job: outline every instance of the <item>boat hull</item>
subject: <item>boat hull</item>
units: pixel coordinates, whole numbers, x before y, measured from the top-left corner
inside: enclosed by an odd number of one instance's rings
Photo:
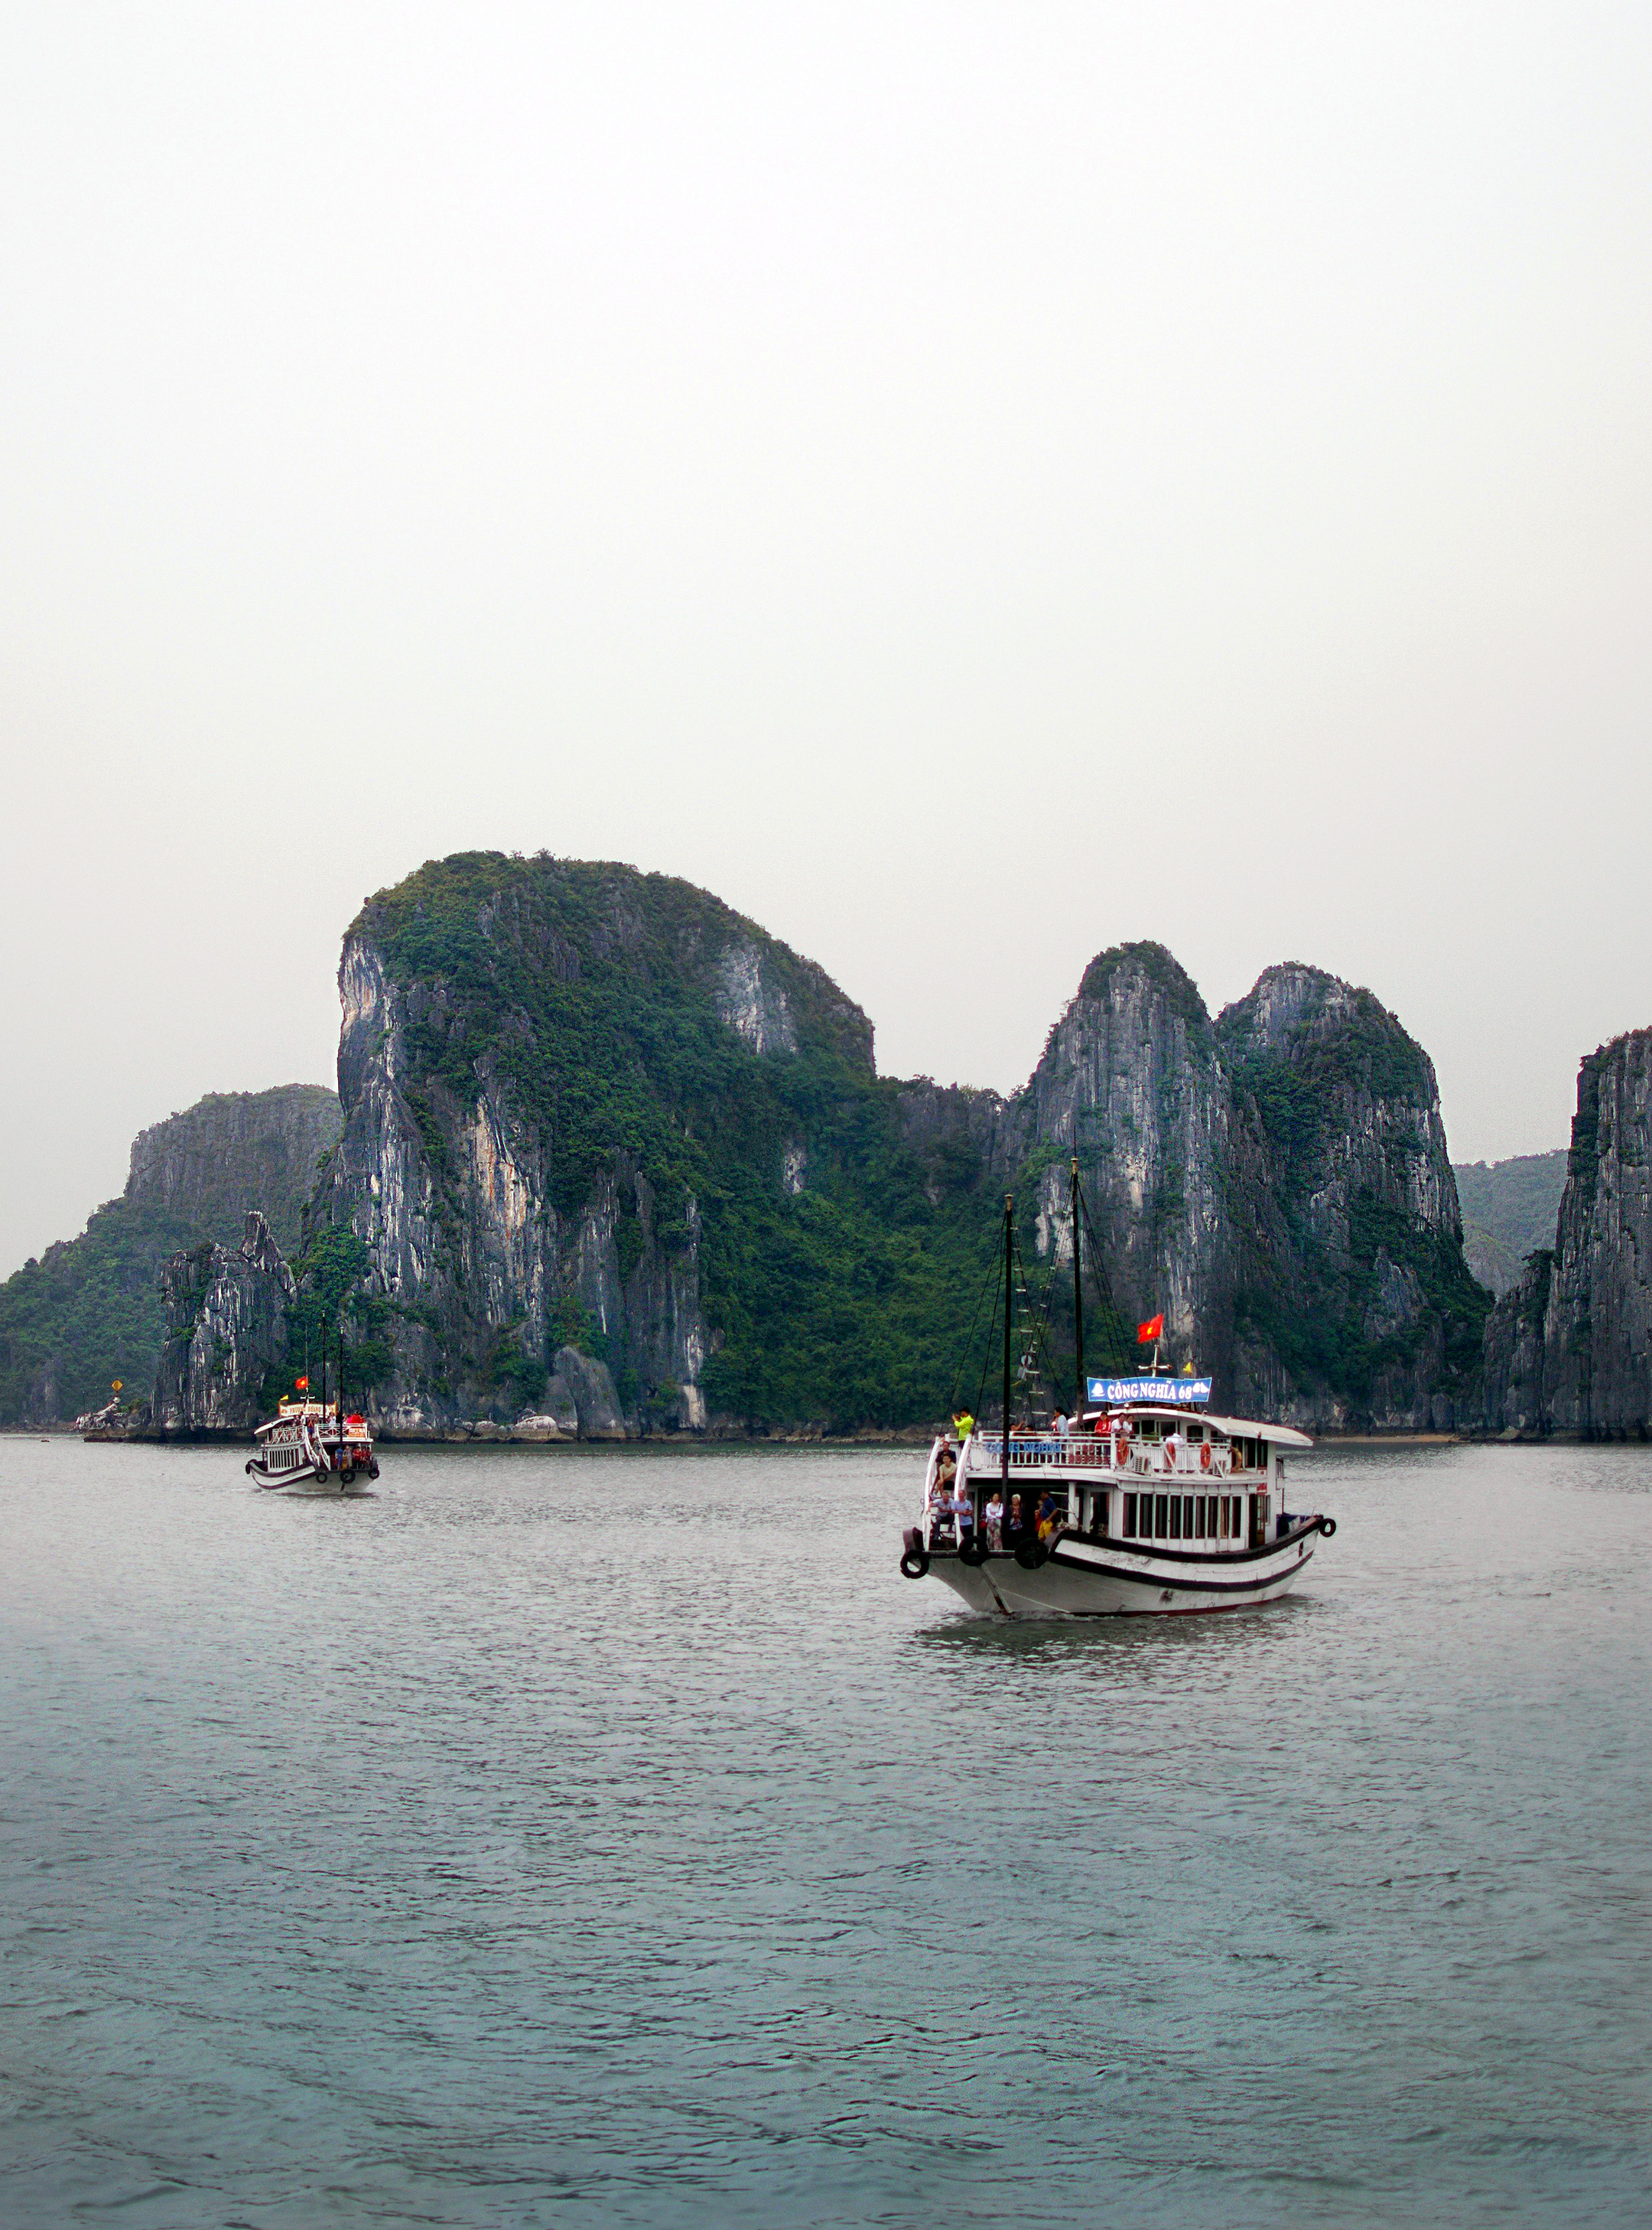
[[[247,1463],[247,1472],[261,1491],[313,1496],[348,1497],[369,1494],[377,1468],[357,1467],[347,1481],[336,1468],[322,1474],[311,1466],[298,1470],[267,1472],[255,1460]]]
[[[929,1572],[981,1615],[1028,1620],[1201,1614],[1264,1607],[1289,1593],[1311,1559],[1321,1532],[1317,1522],[1260,1550],[1227,1556],[1167,1555],[1118,1543],[1071,1537],[1057,1540],[1045,1562],[1030,1569],[1011,1554],[991,1554],[982,1565],[967,1564],[952,1550],[931,1551]]]

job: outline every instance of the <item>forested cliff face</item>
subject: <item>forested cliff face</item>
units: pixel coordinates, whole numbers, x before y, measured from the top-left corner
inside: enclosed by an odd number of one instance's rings
[[[1025,1091],[1012,1096],[876,1077],[870,1024],[820,971],[701,891],[626,867],[483,854],[437,862],[371,902],[347,935],[341,972],[344,1131],[310,1214],[305,1250],[350,1292],[351,1363],[386,1425],[408,1431],[578,1421],[582,1428],[898,1425],[931,1418],[974,1381],[985,1347],[977,1312],[996,1254],[1001,1195],[1012,1189],[1032,1282],[1071,1257],[1065,1168],[1077,1151],[1104,1270],[1126,1317],[1166,1311],[1171,1357],[1213,1371],[1219,1399],[1320,1424],[1449,1425],[1472,1396],[1486,1298],[1468,1277],[1433,1074],[1425,1055],[1371,996],[1303,966],[1270,970],[1247,999],[1213,1019],[1172,956],[1153,944],[1115,948],[1091,964]],[[1053,1370],[1070,1367],[1070,1305],[1062,1277],[1050,1283]],[[1089,1360],[1135,1361],[1128,1342],[1110,1354],[1097,1305]]]
[[[108,1399],[112,1380],[120,1379],[126,1401],[150,1396],[167,1319],[160,1287],[162,1268],[173,1252],[221,1241],[233,1252],[241,1241],[246,1210],[260,1210],[278,1246],[296,1247],[305,1204],[315,1188],[318,1163],[337,1139],[342,1118],[336,1094],[321,1086],[287,1086],[257,1093],[215,1094],[139,1134],[134,1142],[125,1193],[95,1211],[80,1237],[50,1247],[0,1286],[0,1423],[47,1423],[71,1417]]]
[[[1118,947],[1093,961],[1021,1099],[1023,1166],[1041,1165],[1039,1240],[1066,1256],[1065,1158],[1076,1151],[1099,1247],[1121,1308],[1131,1321],[1164,1310],[1170,1358],[1213,1372],[1218,1402],[1306,1424],[1448,1428],[1474,1403],[1485,1299],[1462,1264],[1460,1221],[1432,1068],[1424,1054],[1372,996],[1315,969],[1289,964],[1267,970],[1248,996],[1212,1019],[1190,980],[1162,947]]]
[[[1553,1248],[1533,1254],[1519,1282],[1498,1304],[1487,1331],[1485,1396],[1486,1423],[1494,1430],[1518,1433],[1643,1434],[1652,1415],[1652,1030],[1642,1029],[1616,1039],[1584,1060]]]
[[[314,1207],[311,1245],[328,1228],[360,1252],[357,1331],[383,1421],[403,1431],[557,1418],[697,1428],[719,1416],[773,1426],[924,1415],[965,1325],[978,1266],[993,1244],[974,1199],[982,1170],[923,1163],[901,1140],[897,1093],[875,1078],[871,1023],[821,971],[702,891],[622,867],[469,854],[429,867],[371,903],[347,935],[341,970],[343,1137]]]

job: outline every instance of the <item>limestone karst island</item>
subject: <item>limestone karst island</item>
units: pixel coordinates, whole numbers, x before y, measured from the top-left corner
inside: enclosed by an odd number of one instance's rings
[[[1122,1318],[1163,1312],[1169,1363],[1199,1363],[1219,1405],[1328,1430],[1642,1433],[1649,1415],[1648,1304],[1635,1265],[1649,1237],[1643,1192],[1652,1030],[1633,1030],[1583,1061],[1570,1153],[1453,1171],[1430,1060],[1373,993],[1295,962],[1268,969],[1247,996],[1213,1016],[1171,953],[1128,943],[1094,957],[1017,1094],[878,1076],[870,1018],[820,970],[700,889],[620,865],[470,854],[429,864],[366,905],[343,942],[337,1095],[313,1086],[209,1098],[136,1139],[125,1193],[0,1286],[0,1423],[158,1435],[246,1434],[338,1325],[349,1395],[387,1436],[606,1439],[654,1434],[882,1434],[929,1424],[954,1397],[1007,1191],[1028,1260],[1062,1261],[1071,1248],[1066,1170],[1077,1155],[1105,1281]],[[1073,1346],[1060,1279],[1052,1281],[1054,1339]]]

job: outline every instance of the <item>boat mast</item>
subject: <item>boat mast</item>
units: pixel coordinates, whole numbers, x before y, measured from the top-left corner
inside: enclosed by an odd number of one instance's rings
[[[1076,1425],[1082,1427],[1087,1390],[1084,1365],[1084,1344],[1081,1273],[1080,1226],[1081,1204],[1077,1157],[1075,1153],[1071,1161],[1070,1175],[1075,1322],[1076,1325],[1076,1368],[1077,1388]]]
[[[1005,1213],[1004,1319],[1002,1370],[1002,1408],[1000,1467],[1000,1493],[1003,1505],[1002,1525],[1007,1533],[1010,1505],[1008,1486],[1012,1388],[1012,1322],[1013,1263],[1013,1196],[1006,1194]]]
[[[325,1413],[326,1403],[327,1350],[326,1346],[326,1312],[323,1311],[320,1319],[320,1366],[321,1370],[320,1408]],[[306,1389],[306,1402],[310,1397]]]

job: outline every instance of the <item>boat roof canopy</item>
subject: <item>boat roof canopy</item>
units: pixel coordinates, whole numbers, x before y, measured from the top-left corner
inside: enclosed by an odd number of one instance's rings
[[[1315,1445],[1310,1436],[1296,1429],[1279,1424],[1223,1415],[1200,1409],[1129,1402],[1108,1409],[1086,1412],[1087,1415],[1113,1415],[1162,1419],[1184,1426],[1190,1421],[1201,1421],[1212,1426],[1230,1439],[1248,1438],[1264,1440],[1285,1448],[1309,1449]]]

